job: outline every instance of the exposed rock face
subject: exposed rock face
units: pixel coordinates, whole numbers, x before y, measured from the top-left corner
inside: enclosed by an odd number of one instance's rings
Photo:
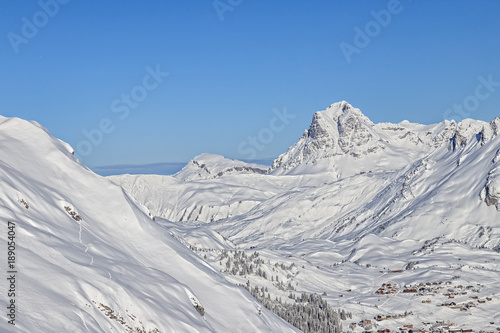
[[[199,155],[184,170],[173,177],[133,176],[114,177],[113,181],[122,185],[154,213],[174,221],[208,222],[218,226],[219,232],[243,241],[259,241],[263,238],[284,237],[297,241],[309,238],[319,238],[333,240],[356,239],[370,233],[392,238],[422,240],[444,235],[479,247],[494,248],[500,244],[500,228],[498,224],[500,155],[499,118],[489,123],[468,118],[460,122],[446,121],[437,124],[423,125],[408,122],[374,124],[358,110],[341,101],[323,111],[315,113],[311,125],[288,151],[275,160],[268,174],[263,174],[265,169],[213,155]]]
[[[313,115],[312,123],[299,140],[275,160],[270,170],[271,174],[302,174],[306,169],[310,172],[332,171],[337,173],[338,177],[347,176],[361,172],[387,170],[385,163],[373,164],[374,160],[391,160],[395,170],[403,166],[423,158],[435,149],[447,145],[450,150],[455,151],[464,147],[472,140],[477,140],[483,145],[500,132],[500,117],[489,123],[471,119],[466,119],[458,123],[454,121],[444,121],[440,123],[431,125],[421,125],[404,121],[398,124],[385,123],[377,124],[372,123],[359,109],[352,107],[348,102],[343,101],[331,105],[326,110],[317,112]],[[353,167],[352,160],[365,159],[369,163],[358,163]],[[349,164],[348,169],[341,166]],[[346,159],[352,161],[346,164]],[[363,168],[358,167],[363,164]]]
[[[481,194],[481,196],[484,200],[488,206],[494,205],[500,212],[500,148],[496,154],[492,162],[493,162],[494,166],[490,172],[487,179],[486,184]]]
[[[500,133],[500,117],[496,117],[490,124],[491,128],[493,129],[494,135],[499,135]]]
[[[309,130],[305,131],[302,137],[287,152],[276,159],[271,168],[271,171],[276,169],[289,170],[302,163],[314,163],[319,160],[335,156],[346,155],[357,157],[375,152],[386,147],[383,142],[374,129],[374,125],[367,117],[363,115],[359,109],[353,108],[348,102],[343,101],[334,104],[325,110],[315,113],[311,124]]]

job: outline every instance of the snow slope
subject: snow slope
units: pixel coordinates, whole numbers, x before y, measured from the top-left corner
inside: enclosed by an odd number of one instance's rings
[[[149,175],[121,175],[107,177],[113,182],[120,185],[150,210],[153,215],[180,222],[186,221],[211,222],[241,215],[250,211],[257,206],[281,193],[287,193],[299,186],[318,186],[324,182],[324,176],[320,175],[280,177],[267,174],[240,172],[232,172],[216,178],[201,179],[196,167],[192,176],[194,180],[179,179],[180,173],[171,176]],[[191,169],[193,163],[191,162],[180,172],[185,175],[186,169]],[[221,156],[217,156],[218,161],[226,160]],[[212,155],[213,159],[218,155]],[[199,160],[197,156],[194,161]]]
[[[248,279],[254,284],[268,287],[274,295],[285,298],[287,294],[277,283],[258,275],[233,275],[234,269],[227,269],[222,249],[253,251],[257,248],[266,263],[261,269],[296,287],[297,292],[326,293],[329,303],[352,312],[355,320],[370,319],[382,312],[411,311],[415,314],[407,318],[381,322],[379,326],[396,330],[407,322],[423,329],[423,322],[434,322],[444,320],[465,328],[493,331],[500,326],[500,292],[495,281],[500,280],[500,117],[488,122],[466,119],[460,122],[446,121],[431,125],[414,124],[407,122],[374,124],[358,110],[344,101],[314,114],[312,122],[301,138],[276,160],[265,174],[237,170],[215,177],[201,177],[199,171],[187,165],[181,177],[137,176],[122,175],[109,178],[114,182],[121,185],[155,214],[175,222],[183,221],[175,229],[177,236],[209,254],[207,260],[236,283],[243,283]],[[425,294],[403,294],[403,286],[437,281],[446,282],[455,290],[460,285],[476,285],[478,290],[456,298],[458,302],[475,304],[463,316],[461,311],[440,305],[450,301],[445,289],[428,296],[433,300],[428,304]],[[390,281],[400,285],[393,295],[381,296],[375,293],[381,285]],[[275,268],[273,263],[296,264],[293,272]],[[484,304],[473,300],[472,296],[492,298]],[[353,325],[350,331],[361,332],[361,326]],[[210,157],[217,161],[225,161],[222,157]]]
[[[496,248],[500,245],[500,226],[496,223],[498,211],[488,206],[499,207],[500,118],[489,123],[468,119],[458,123],[446,121],[433,125],[412,124],[406,121],[396,124],[384,123],[375,125],[357,109],[345,102],[339,102],[320,112],[315,113],[309,130],[284,154],[277,158],[269,170],[254,172],[254,166],[209,154],[199,155],[175,176],[124,175],[109,177],[114,182],[121,185],[156,215],[174,221],[217,222],[212,228],[237,242],[259,242],[279,237],[295,243],[308,238],[355,239],[371,233],[392,237],[422,239],[444,234],[477,246]],[[481,228],[487,228],[490,232],[479,237]],[[239,165],[238,171],[231,165]]]
[[[141,328],[146,332],[255,332],[262,331],[291,332],[295,329],[270,312],[264,309],[243,289],[235,286],[176,239],[168,229],[152,220],[147,209],[110,181],[93,173],[74,158],[71,147],[52,136],[39,124],[18,119],[0,117],[0,219],[3,225],[0,237],[3,248],[1,260],[6,268],[7,225],[10,220],[16,224],[16,296],[17,314],[15,327],[7,323],[6,317],[0,321],[0,332],[130,332]],[[7,303],[7,283],[5,279],[0,285],[4,311]]]
[[[305,238],[327,238],[332,240],[355,239],[373,233],[400,239],[429,239],[442,235],[477,246],[498,249],[500,244],[500,214],[494,207],[498,194],[496,185],[498,165],[493,162],[500,146],[500,137],[496,136],[483,146],[474,135],[469,137],[466,144],[454,150],[444,145],[427,156],[397,171],[363,173],[338,180],[313,188],[307,188],[284,195],[273,197],[244,215],[228,219],[213,227],[232,239],[247,242],[254,240],[259,242],[279,236],[295,242]],[[480,232],[485,228],[490,231],[486,234]]]

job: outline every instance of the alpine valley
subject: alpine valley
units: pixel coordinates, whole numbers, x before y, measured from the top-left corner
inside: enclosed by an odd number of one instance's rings
[[[124,175],[108,177],[113,182],[120,185],[157,217],[156,222],[169,230],[233,283],[259,288],[262,297],[300,305],[304,294],[319,294],[331,306],[341,311],[343,332],[383,331],[442,332],[466,330],[500,332],[500,167],[500,117],[488,122],[469,119],[460,122],[446,121],[430,126],[407,122],[374,124],[357,109],[342,101],[314,114],[311,125],[288,151],[275,159],[271,167],[250,164],[211,154],[203,154],[195,158],[174,176],[142,175]]]
[[[16,326],[0,320],[1,332],[397,332],[500,332],[500,117],[488,122],[469,119],[424,125],[407,122],[375,124],[344,100],[314,114],[311,125],[288,151],[276,158],[270,167],[233,160],[209,153],[197,156],[175,175],[121,175],[104,178],[93,173],[73,156],[73,148],[50,135],[41,125],[15,118],[0,118],[0,218],[5,228],[0,234],[2,244],[9,242],[8,225],[16,224]],[[2,298],[10,292],[6,282],[0,284]]]

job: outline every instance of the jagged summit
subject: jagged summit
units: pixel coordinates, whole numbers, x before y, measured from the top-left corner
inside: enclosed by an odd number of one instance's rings
[[[288,151],[275,160],[271,169],[273,173],[301,173],[305,171],[304,164],[311,172],[328,171],[341,172],[329,161],[333,158],[341,156],[349,156],[353,158],[358,158],[385,149],[386,145],[374,128],[374,124],[358,109],[353,107],[345,101],[332,104],[323,111],[315,112],[310,126],[296,144],[290,147]]]
[[[270,170],[271,174],[293,174],[331,172],[338,178],[362,172],[396,170],[425,156],[433,149],[450,144],[453,149],[460,146],[479,135],[484,142],[488,141],[493,136],[498,134],[498,119],[488,123],[478,120],[466,119],[458,123],[446,120],[438,124],[424,125],[403,121],[397,124],[387,123],[375,124],[359,110],[345,101],[332,104],[323,111],[315,112],[309,129],[304,132],[301,138],[284,153],[275,160]],[[386,162],[391,161],[390,165]]]
[[[332,104],[322,111],[318,111],[314,114],[321,114],[325,116],[328,116],[332,118],[338,118],[343,115],[352,114],[358,116],[363,117],[368,121],[370,122],[368,118],[362,113],[360,109],[354,107],[349,103],[346,101],[341,101]]]
[[[499,133],[500,117],[489,123],[471,119],[465,119],[458,123],[446,120],[436,124],[424,125],[410,122],[406,120],[399,123],[381,123],[375,124],[357,108],[345,101],[341,101],[330,105],[325,110],[314,112],[310,126],[290,149],[275,159],[271,167],[230,159],[214,154],[202,154],[196,157],[173,177],[183,181],[214,179],[229,174],[263,174],[282,175],[330,173],[334,180],[365,172],[381,172],[397,170],[422,158],[438,147],[446,147],[454,152],[471,140],[480,140],[483,145]]]
[[[320,141],[325,141],[330,146],[334,148],[336,153],[349,153],[355,157],[367,149],[355,149],[355,147],[368,146],[374,151],[383,146],[376,142],[381,140],[373,130],[374,124],[358,109],[353,107],[345,101],[337,103],[333,104],[324,111],[317,112],[314,114],[312,123],[308,132],[308,136],[313,140]]]

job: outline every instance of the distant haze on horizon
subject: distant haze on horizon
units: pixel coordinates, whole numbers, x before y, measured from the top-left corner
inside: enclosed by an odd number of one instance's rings
[[[344,100],[360,110],[375,123],[408,121],[428,124],[450,119],[472,118],[489,121],[500,115],[500,70],[499,61],[500,1],[457,1],[421,2],[406,0],[339,2],[316,0],[313,7],[309,2],[224,0],[200,2],[109,1],[101,4],[64,0],[0,2],[0,32],[3,44],[0,50],[2,79],[0,83],[1,115],[38,121],[55,136],[71,144],[82,162],[90,166],[119,166],[133,170],[135,165],[157,168],[159,162],[170,172],[201,153],[213,153],[240,160],[271,159],[285,152],[309,126],[314,112],[323,110],[333,103]],[[114,172],[109,168],[100,172]]]
[[[134,175],[145,174],[168,175],[173,175],[182,169],[189,162],[170,162],[146,164],[128,165],[127,164],[121,165],[98,166],[92,167],[93,171],[102,176],[106,176],[128,174]],[[270,166],[274,159],[268,158],[269,159],[249,160],[244,160],[246,162],[258,164],[266,166]]]

